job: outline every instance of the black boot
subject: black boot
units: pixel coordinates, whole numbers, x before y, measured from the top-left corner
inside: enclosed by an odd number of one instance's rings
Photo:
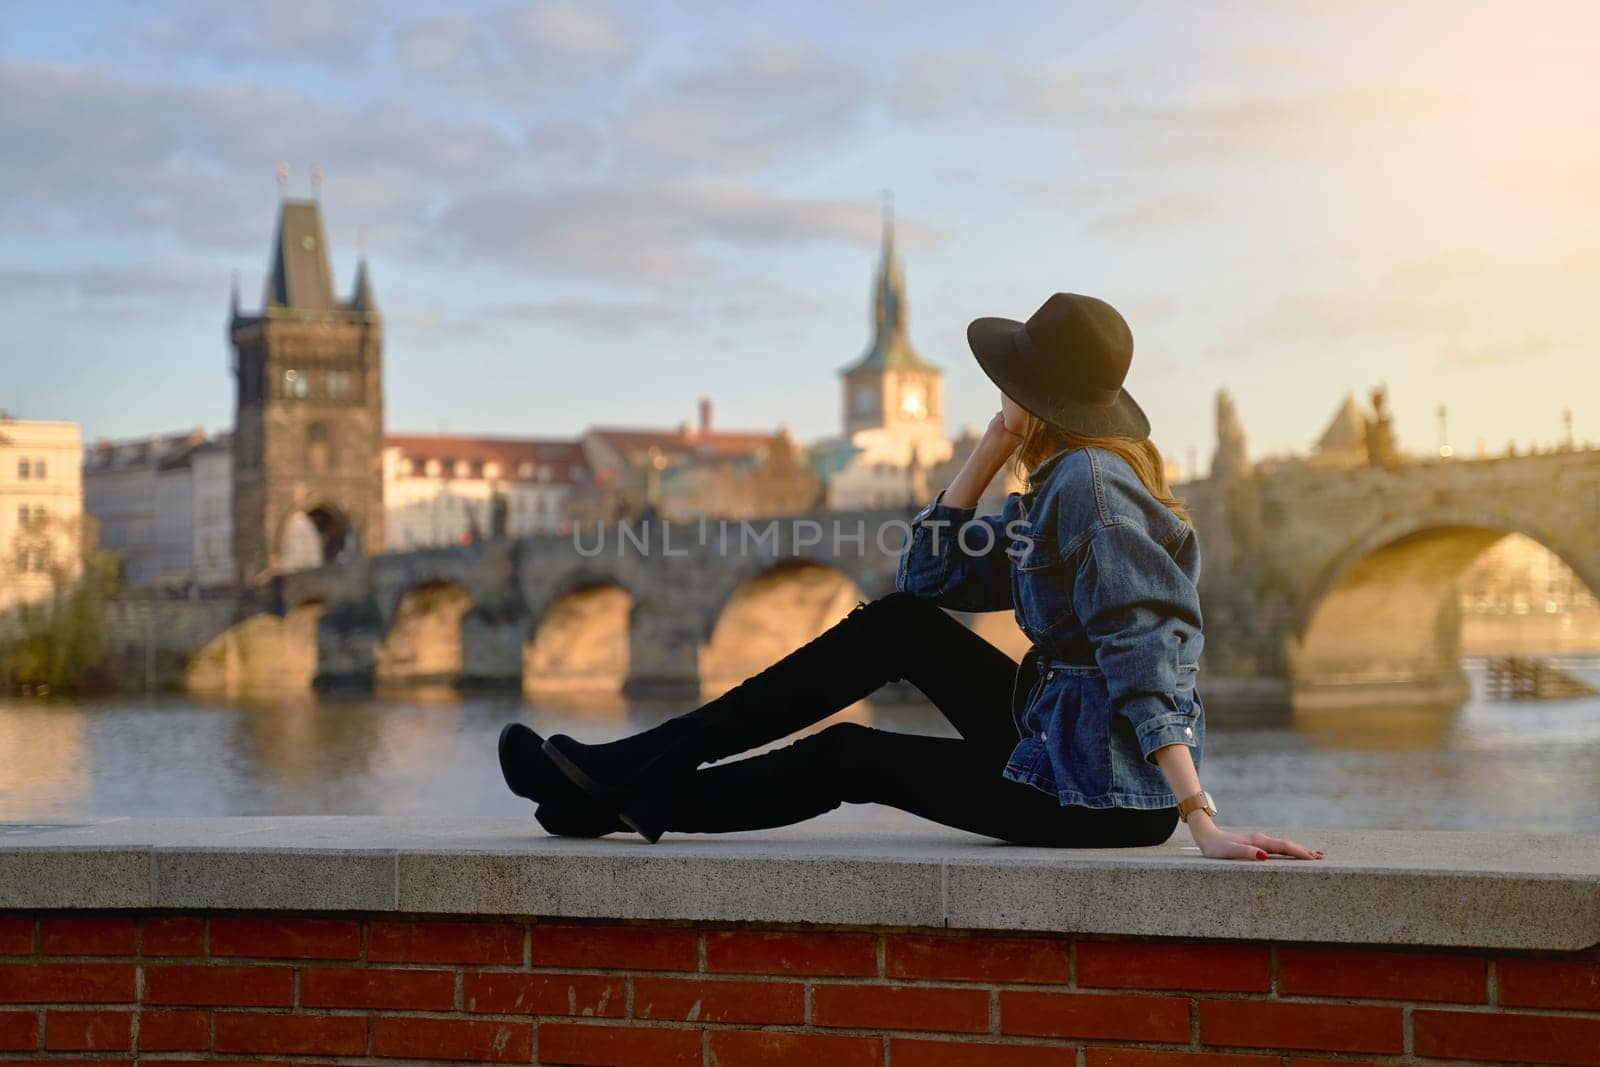
[[[647,804],[633,803],[643,791],[691,772],[697,767],[765,744],[809,726],[871,694],[888,681],[899,679],[917,614],[941,610],[930,601],[897,592],[870,602],[859,602],[843,619],[803,646],[699,708],[630,737],[604,744],[586,745],[566,735],[554,735],[543,744],[547,757],[577,786],[653,843],[666,828]]]
[[[697,770],[638,790],[630,799],[631,817],[661,830],[682,833],[720,833],[759,830],[796,824],[824,814],[847,802],[860,802],[872,799],[863,783],[874,773],[871,741],[879,732],[851,723],[840,723],[801,738],[788,745],[757,755]]]
[[[534,818],[550,833],[561,836],[596,837],[615,832],[625,832],[630,828],[619,821],[616,816],[575,787],[570,780],[550,763],[543,751],[543,739],[534,731],[520,723],[506,724],[500,733],[497,748],[502,775],[512,792],[538,804]]]

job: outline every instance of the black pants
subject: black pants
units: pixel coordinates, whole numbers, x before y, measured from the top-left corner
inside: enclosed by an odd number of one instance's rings
[[[1009,710],[1018,663],[928,600],[898,592],[858,606],[830,630],[711,704],[732,703],[723,709],[740,746],[754,747],[826,718],[891,679],[902,678],[914,684],[953,725],[960,737],[909,735],[847,723],[833,725],[770,752],[693,771],[659,790],[671,831],[722,832],[790,825],[852,802],[884,804],[951,827],[1018,844],[1064,847],[1121,847],[1159,844],[1170,837],[1178,822],[1176,807],[1149,810],[1062,805],[1054,795],[1002,778],[1002,771],[1019,738]]]

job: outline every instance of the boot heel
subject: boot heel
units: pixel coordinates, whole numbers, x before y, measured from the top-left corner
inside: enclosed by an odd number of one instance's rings
[[[551,763],[559,769],[572,783],[595,799],[603,800],[608,792],[596,782],[562,751],[560,746],[554,743],[554,738],[546,738],[542,744],[542,750]]]
[[[563,751],[552,737],[543,741],[542,750],[553,765],[590,798],[604,808],[614,813],[621,822],[653,844],[659,841],[666,829],[657,815],[637,807],[632,811],[624,810],[625,805],[636,803],[636,793],[632,796],[604,786],[597,782]]]
[[[652,844],[658,843],[666,829],[657,816],[641,811],[620,810],[617,815],[620,820]]]

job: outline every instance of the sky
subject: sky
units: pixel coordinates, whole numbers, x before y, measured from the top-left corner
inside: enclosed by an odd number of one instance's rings
[[[1160,2],[941,4],[849,0],[751,4],[722,0],[606,0],[428,4],[306,0],[109,3],[0,1],[0,410],[81,421],[87,439],[232,424],[226,309],[235,271],[248,309],[258,305],[275,220],[279,161],[290,163],[289,196],[308,196],[315,164],[335,273],[348,292],[363,243],[385,323],[386,420],[390,430],[570,436],[591,425],[669,425],[694,418],[697,397],[712,396],[719,426],[788,429],[807,441],[841,430],[840,371],[867,347],[884,190],[892,190],[915,348],[946,371],[946,428],[983,427],[999,400],[965,347],[965,323],[983,314],[1025,319],[1055,290],[1096,294],[1124,311],[1137,344],[1126,386],[1152,418],[1154,442],[1189,473],[1210,463],[1218,389],[1234,395],[1254,457],[1309,448],[1346,394],[1386,383],[1402,448],[1437,449],[1440,404],[1457,454],[1559,441],[1566,407],[1580,441],[1600,435],[1600,5],[1589,3]]]

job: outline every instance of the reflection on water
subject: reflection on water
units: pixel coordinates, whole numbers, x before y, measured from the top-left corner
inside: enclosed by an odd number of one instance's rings
[[[682,707],[624,701],[619,697],[562,695],[556,703],[529,703],[513,695],[459,695],[449,690],[411,690],[358,698],[307,697],[226,703],[163,697],[73,702],[0,701],[0,822],[115,816],[306,814],[523,814],[529,807],[504,789],[495,760],[494,740],[504,722],[518,718],[544,733],[567,731],[599,739],[657,721]],[[1211,705],[1201,777],[1218,800],[1222,825],[1452,828],[1600,829],[1600,700],[1493,702],[1482,697],[1482,674],[1470,670],[1475,697],[1459,709],[1328,711],[1263,719]],[[937,712],[919,702],[861,704],[843,714],[887,729],[944,734],[952,732]],[[1579,675],[1600,684],[1600,660],[1577,663]],[[846,810],[829,818],[858,818],[869,813]]]

